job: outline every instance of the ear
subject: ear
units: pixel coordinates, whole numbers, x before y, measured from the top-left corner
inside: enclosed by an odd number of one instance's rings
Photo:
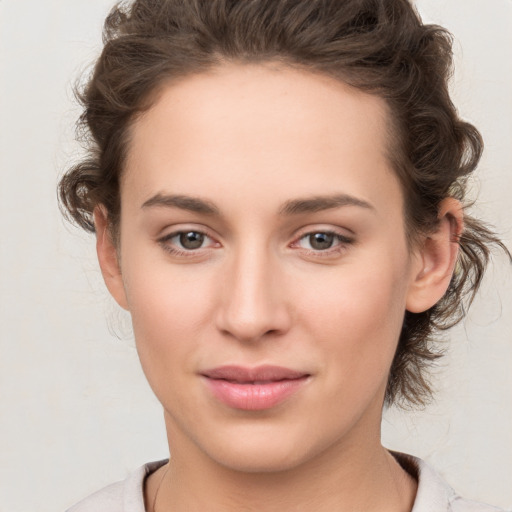
[[[436,231],[426,236],[423,243],[417,250],[411,283],[407,297],[406,309],[413,313],[420,313],[425,311],[437,303],[444,295],[451,280],[457,259],[459,247],[459,240],[463,230],[463,211],[460,202],[453,198],[447,198],[440,204],[438,227]]]
[[[107,212],[104,207],[100,205],[95,208],[93,213],[96,236],[96,247],[98,259],[102,274],[106,285],[111,295],[122,308],[128,309],[128,307],[117,250],[113,241],[109,228]]]

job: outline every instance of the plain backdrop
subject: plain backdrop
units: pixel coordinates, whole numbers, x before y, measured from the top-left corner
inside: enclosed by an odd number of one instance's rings
[[[125,475],[143,463],[167,456],[162,413],[140,370],[127,318],[107,296],[95,259],[93,238],[65,224],[58,211],[55,189],[60,173],[79,156],[80,148],[74,141],[74,122],[80,113],[73,100],[72,84],[99,53],[102,21],[111,6],[111,0],[0,0],[0,512],[61,511],[83,496]],[[391,448],[412,453],[429,460],[462,495],[506,507],[512,507],[512,290],[511,267],[502,255],[496,258],[484,286],[465,323],[448,333],[445,342],[448,352],[436,371],[437,401],[423,411],[405,413],[388,411],[383,422],[383,442]],[[512,0],[416,0],[425,21],[442,24],[454,33],[457,70],[452,83],[455,101],[463,117],[478,125],[486,142],[486,150],[473,189],[479,200],[477,215],[493,223],[511,250],[512,222],[510,211],[512,188]]]

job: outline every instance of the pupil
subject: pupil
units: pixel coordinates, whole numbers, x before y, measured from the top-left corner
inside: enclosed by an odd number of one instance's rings
[[[331,247],[334,239],[334,235],[327,233],[316,233],[309,236],[310,246],[314,249],[321,250],[327,249]]]
[[[180,236],[180,243],[184,248],[189,249],[196,249],[201,247],[204,241],[204,235],[200,233],[196,232],[190,232],[186,233],[182,233]]]

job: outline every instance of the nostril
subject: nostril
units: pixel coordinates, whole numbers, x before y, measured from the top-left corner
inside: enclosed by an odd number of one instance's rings
[[[282,286],[278,286],[278,279],[272,279],[271,263],[265,255],[261,256],[245,253],[245,255],[238,255],[239,260],[236,264],[236,268],[231,267],[229,275],[223,281],[223,286],[219,291],[220,295],[217,312],[217,327],[224,335],[231,336],[241,341],[250,342],[281,335],[289,329],[290,321]]]

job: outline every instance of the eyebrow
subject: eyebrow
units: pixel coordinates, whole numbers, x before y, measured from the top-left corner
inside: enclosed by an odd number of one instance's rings
[[[157,194],[143,203],[142,209],[156,206],[163,207],[170,207],[177,208],[197,213],[209,215],[220,215],[219,209],[212,203],[206,200],[194,197],[182,195],[169,195]]]
[[[318,212],[325,210],[346,206],[355,206],[371,210],[375,208],[369,203],[361,199],[345,194],[335,194],[337,195],[317,196],[292,200],[285,202],[279,211],[280,215],[286,216]],[[157,194],[143,203],[142,208],[157,207],[177,208],[201,214],[220,216],[220,211],[216,205],[210,201],[195,197],[183,195]]]
[[[336,195],[320,196],[315,196],[310,198],[306,198],[288,201],[281,207],[280,212],[281,215],[293,215],[305,213],[312,213],[345,206],[354,206],[364,208],[364,209],[375,210],[375,208],[368,202],[350,195],[344,194],[334,194]]]

